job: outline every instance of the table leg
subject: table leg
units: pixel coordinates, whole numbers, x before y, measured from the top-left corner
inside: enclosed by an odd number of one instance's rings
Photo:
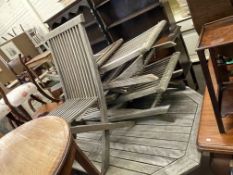
[[[215,112],[215,117],[220,134],[221,133],[225,133],[224,126],[222,119],[221,113],[219,107],[218,101],[216,96],[215,93],[214,89],[213,84],[207,62],[204,51],[202,50],[197,52],[199,57],[202,69],[204,75],[208,90],[211,100],[213,106],[214,114]]]

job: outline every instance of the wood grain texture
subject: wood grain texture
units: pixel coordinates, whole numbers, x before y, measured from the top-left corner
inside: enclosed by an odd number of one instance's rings
[[[225,17],[229,16],[233,14],[233,9],[230,0],[220,0],[222,1],[216,0],[187,0],[187,1],[191,14],[194,24],[195,28],[199,34],[201,31],[201,27],[206,23]],[[210,12],[211,10],[211,14]]]
[[[3,175],[22,174],[26,175],[37,174],[46,175],[53,174],[57,174],[60,169],[66,155],[68,153],[71,140],[71,135],[69,127],[63,119],[56,117],[45,117],[29,122],[14,130],[0,139],[0,174]]]
[[[202,96],[196,92],[188,88],[184,91],[180,91],[170,90],[164,94],[164,100],[161,105],[171,104],[171,110],[168,114],[158,115],[153,115],[150,117],[136,119],[136,125],[130,128],[121,128],[112,131],[110,137],[110,167],[106,174],[111,175],[120,173],[122,175],[134,174],[169,175],[185,174],[196,168],[200,163],[201,154],[198,152],[196,144],[197,131],[198,127],[201,108]],[[97,131],[98,132],[82,133],[78,134],[76,142],[80,147],[88,156],[97,167],[100,165],[101,161],[100,157],[101,145],[100,139],[102,139],[101,132]]]
[[[201,50],[207,48],[211,48],[225,45],[229,44],[233,42],[232,32],[233,24],[233,17],[231,16],[229,17],[228,17],[211,22],[206,24],[202,27],[202,31],[200,35],[200,40],[198,44],[198,48],[196,49]]]
[[[199,131],[197,145],[198,143],[198,147],[201,151],[205,151],[217,153],[232,154],[233,152],[232,146],[233,144],[233,134],[232,136],[233,130],[233,118],[230,116],[223,119],[224,123],[224,127],[226,128],[226,133],[224,134],[220,134],[218,130],[216,122],[214,117],[214,113],[211,101],[209,95],[207,88],[204,95],[203,106],[201,116]]]
[[[228,117],[223,118],[224,127],[226,131],[226,133],[224,134],[220,134],[217,125],[215,118],[215,116],[208,90],[207,91],[207,87],[204,94],[203,103],[201,114],[200,124],[198,133],[198,137],[197,144],[200,151],[204,151],[216,153],[232,154],[233,152],[232,146],[233,142],[233,135],[232,137],[233,129],[233,122],[232,115],[226,116]],[[217,92],[217,83],[216,76],[214,76],[212,63],[210,61],[209,68],[211,73],[211,77],[213,82],[215,92],[216,90]]]

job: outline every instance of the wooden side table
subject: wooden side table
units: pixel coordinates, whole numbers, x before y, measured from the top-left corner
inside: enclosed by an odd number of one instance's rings
[[[233,16],[229,16],[231,17],[224,18],[204,25],[201,33],[198,46],[197,51],[200,61],[206,82],[210,97],[213,107],[215,119],[216,119],[218,128],[220,133],[224,133],[226,128],[224,128],[222,117],[228,116],[233,113],[233,107],[232,109],[233,103],[233,82],[227,82],[225,76],[226,73],[221,73],[223,69],[226,69],[225,66],[219,67],[220,64],[217,62],[219,53],[224,53],[220,50],[225,47],[232,46],[233,42]],[[210,53],[211,59],[213,66],[213,72],[210,72],[207,61],[205,55],[205,50],[208,50]],[[216,78],[216,84],[211,77],[213,73]]]
[[[204,94],[204,96],[202,110],[201,114],[197,139],[197,146],[200,152],[208,153],[210,156],[210,166],[213,172],[213,174],[219,175],[226,174],[230,174],[231,164],[229,167],[229,163],[232,158],[233,150],[233,118],[231,117],[226,117],[222,119],[226,133],[220,133],[214,116],[215,116],[213,108],[207,87]],[[209,64],[209,69],[211,74],[214,75],[212,66],[211,61]],[[212,76],[213,81],[216,82],[215,78]],[[215,87],[216,89],[216,85],[214,82]]]
[[[10,175],[17,174],[30,175],[34,174],[41,175],[48,175],[59,174],[66,175],[71,174],[72,166],[74,160],[77,160],[80,165],[86,170],[88,174],[95,175],[101,174],[98,171],[85,155],[79,148],[73,140],[68,124],[61,118],[57,117],[50,116],[34,120],[23,125],[2,137],[0,140],[0,175]]]
[[[222,121],[225,127],[226,131],[226,133],[219,133],[218,126],[214,117],[215,115],[208,90],[209,89],[206,89],[204,95],[204,96],[201,115],[199,126],[197,141],[198,148],[201,152],[202,151],[213,153],[229,154],[233,154],[233,146],[232,148],[233,142],[233,118],[231,117],[224,117]],[[214,83],[215,89],[216,87],[216,79],[214,76],[213,71],[214,71],[211,63],[210,61],[208,66],[210,71],[211,77]]]
[[[47,62],[51,62],[53,58],[52,59],[52,55],[50,51],[46,51],[46,52],[40,54],[34,57],[29,61],[25,64],[31,69],[34,69],[32,68],[37,67]]]

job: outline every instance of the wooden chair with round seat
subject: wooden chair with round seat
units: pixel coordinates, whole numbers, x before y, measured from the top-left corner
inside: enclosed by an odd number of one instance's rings
[[[73,139],[69,126],[63,119],[59,117],[49,116],[33,120],[17,128],[4,136],[0,140],[0,175],[11,175],[16,174],[31,175],[35,174],[40,175],[53,175],[57,174],[66,175],[71,174],[73,162],[75,160],[85,169],[88,174],[93,175],[99,175],[100,173],[86,156],[76,144]]]
[[[35,94],[37,94],[38,93],[37,88],[33,83],[29,82],[30,83],[25,83],[18,86],[10,91],[7,89],[0,83],[0,95],[3,99],[0,99],[0,120],[6,117],[8,118],[10,123],[13,128],[15,128],[31,120],[45,115],[55,108],[59,107],[59,103],[46,103],[39,99]],[[24,109],[23,104],[28,101],[32,98],[33,95],[37,101],[41,103],[41,106],[36,109],[29,103],[29,105],[34,112],[34,113],[30,115],[27,110]]]

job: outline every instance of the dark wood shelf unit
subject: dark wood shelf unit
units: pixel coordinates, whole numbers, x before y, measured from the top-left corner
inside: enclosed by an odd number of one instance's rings
[[[90,42],[91,45],[95,45],[106,40],[106,38],[104,37],[100,37]]]
[[[84,15],[85,21],[85,26],[87,33],[89,39],[92,46],[93,52],[95,53],[99,51],[103,48],[107,46],[110,41],[109,41],[107,36],[106,35],[102,30],[103,30],[99,21],[96,17],[95,14],[92,13],[92,9],[87,1],[88,0],[76,0],[61,11],[46,21],[45,21],[49,26],[51,30],[61,25],[67,21],[82,13]]]
[[[109,0],[105,0],[99,4],[94,7],[99,8],[103,6],[109,2],[111,1]]]
[[[138,17],[133,19],[125,22],[120,25],[118,25],[114,27],[109,30],[108,31],[114,41],[119,40],[117,39],[122,38],[126,41],[127,41],[133,38],[142,33],[148,29],[152,27],[158,23],[154,22],[151,21],[151,16],[154,16],[153,20],[154,19],[155,21],[159,21],[163,20],[163,16],[159,15],[162,11],[162,9],[157,9],[155,12],[154,10],[148,11],[148,12],[141,15],[137,16]],[[168,23],[165,30],[167,34],[169,31],[169,25]]]
[[[145,1],[139,0],[130,1],[116,0],[89,0],[90,4],[91,4],[93,9],[98,17],[102,22],[106,32],[113,42],[121,38],[123,38],[125,42],[131,39],[140,34],[151,27],[155,25],[160,21],[164,19],[169,22],[166,28],[168,29],[169,27],[170,20],[162,3],[158,0],[143,0]]]
[[[85,26],[85,28],[87,28],[93,25],[98,24],[96,20],[92,20],[94,21],[91,21],[87,23],[83,26]]]
[[[130,15],[123,18],[115,22],[108,26],[108,29],[110,29],[123,23],[133,19],[151,10],[152,10],[160,5],[160,3],[157,3],[153,4],[145,8],[131,14]]]

